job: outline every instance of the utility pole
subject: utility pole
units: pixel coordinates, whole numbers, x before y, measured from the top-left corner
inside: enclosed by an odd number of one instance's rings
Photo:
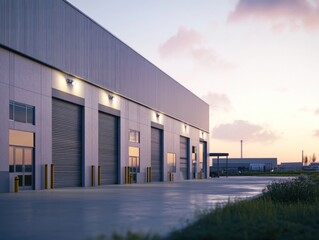
[[[304,164],[304,151],[302,149],[302,167]]]
[[[243,159],[243,140],[240,140],[241,144],[241,159]]]

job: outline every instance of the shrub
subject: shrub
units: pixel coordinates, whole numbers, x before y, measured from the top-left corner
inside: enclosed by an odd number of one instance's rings
[[[299,177],[292,179],[275,181],[267,186],[263,193],[263,197],[268,198],[275,202],[286,203],[306,202],[317,201],[319,192],[318,189],[318,185],[315,179],[310,178],[305,175],[300,175]]]

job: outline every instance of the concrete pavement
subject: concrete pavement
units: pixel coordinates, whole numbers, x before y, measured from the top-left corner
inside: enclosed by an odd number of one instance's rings
[[[252,197],[260,193],[265,185],[278,178],[272,177],[226,177],[202,180],[192,180],[181,182],[122,185],[105,186],[93,188],[78,188],[20,192],[16,193],[0,194],[0,239],[16,239],[32,240],[43,239],[86,239],[100,235],[110,236],[115,231],[124,233],[128,230],[158,233],[162,235],[182,226],[195,219],[196,215],[205,209],[212,208],[217,204],[240,198]]]

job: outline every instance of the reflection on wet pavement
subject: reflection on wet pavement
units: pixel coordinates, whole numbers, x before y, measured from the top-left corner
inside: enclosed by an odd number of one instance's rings
[[[206,209],[213,208],[218,204],[254,196],[260,194],[266,185],[277,178],[273,177],[231,177],[224,178],[201,180],[192,180],[181,182],[106,186],[95,188],[83,188],[61,189],[42,191],[33,191],[5,194],[0,194],[0,233],[1,239],[85,239],[102,234],[109,236],[115,231],[123,233],[129,230],[166,234],[171,230],[182,227],[188,222],[194,220],[197,214]]]

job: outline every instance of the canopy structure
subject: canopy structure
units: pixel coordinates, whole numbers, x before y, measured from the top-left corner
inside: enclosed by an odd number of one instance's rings
[[[209,157],[217,157],[217,177],[219,177],[219,158],[222,157],[226,157],[226,177],[228,177],[228,159],[229,153],[209,153]]]

